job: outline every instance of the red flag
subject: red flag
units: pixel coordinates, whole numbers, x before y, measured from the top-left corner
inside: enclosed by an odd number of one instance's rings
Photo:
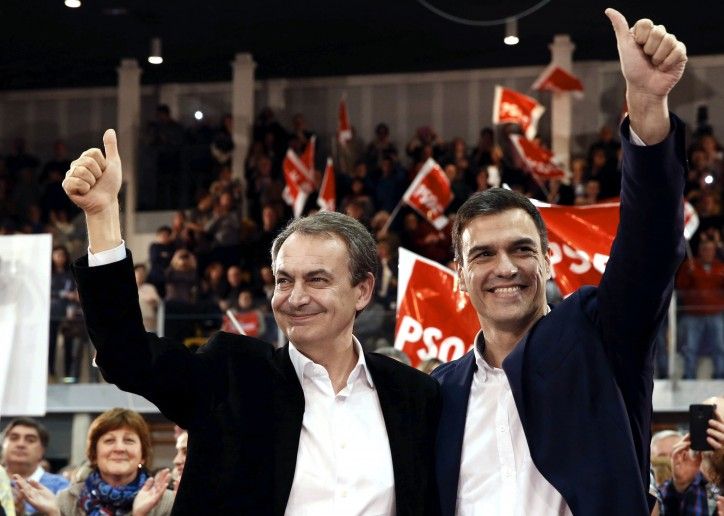
[[[697,213],[694,208],[688,201],[684,200],[684,236],[687,241],[690,240],[695,233],[699,226],[699,218]]]
[[[535,142],[527,139],[519,135],[510,135],[511,140],[515,148],[525,163],[529,171],[542,179],[562,178],[566,176],[566,172],[555,163],[553,154],[551,151],[540,146]]]
[[[239,312],[233,311],[233,315],[235,319],[243,329],[245,335],[256,337],[258,337],[263,330],[264,324],[261,314],[258,310],[251,310],[249,311]],[[237,333],[237,330],[229,318],[229,315],[224,315],[222,322],[222,326],[221,330],[230,333]]]
[[[402,200],[427,219],[436,229],[441,230],[448,224],[448,220],[443,213],[452,200],[453,196],[448,178],[440,166],[430,157],[423,165],[413,181],[404,194]]]
[[[322,211],[336,211],[336,184],[332,158],[328,158],[326,166],[317,201]]]
[[[475,336],[480,328],[476,312],[470,302],[468,295],[457,288],[457,276],[453,271],[435,262],[400,247],[399,256],[396,333],[394,346],[408,355],[414,367],[427,358],[438,358],[445,362],[459,358],[473,345]]]
[[[578,93],[580,95],[583,91],[583,85],[579,78],[575,76],[568,71],[551,63],[540,75],[533,84],[532,89],[539,91],[568,92]]]
[[[548,231],[553,277],[563,296],[568,296],[583,285],[598,285],[608,260],[611,246],[619,223],[619,203],[615,202],[573,207],[547,204],[532,200],[540,211]]]
[[[345,95],[343,95],[340,101],[338,115],[339,119],[338,122],[338,130],[337,134],[339,143],[343,145],[347,143],[352,137],[351,125],[347,108]]]
[[[293,208],[294,218],[300,217],[309,194],[314,191],[314,170],[313,166],[314,154],[314,136],[309,141],[301,159],[293,150],[289,149],[283,161],[283,168],[285,181],[286,185],[282,194],[284,199]]]
[[[536,133],[538,121],[546,109],[534,99],[521,93],[515,91],[501,86],[496,86],[493,109],[493,124],[511,123],[515,123],[519,125],[528,139],[533,139]]]

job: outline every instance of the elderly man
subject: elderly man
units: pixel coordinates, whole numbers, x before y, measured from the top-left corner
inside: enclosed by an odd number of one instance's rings
[[[684,159],[683,124],[668,112],[666,97],[683,73],[686,57],[684,45],[649,20],[640,20],[630,29],[622,14],[607,9],[616,37],[623,74],[626,80],[629,117],[622,126],[624,144],[620,226],[599,288],[584,287],[552,309],[546,304],[545,284],[551,273],[546,231],[539,212],[525,197],[500,188],[474,194],[458,211],[453,236],[461,288],[468,292],[481,326],[474,349],[457,361],[439,367],[433,374],[442,385],[443,407],[436,453],[438,482],[443,514],[648,515],[654,498],[647,500],[654,338],[671,296],[675,271],[682,258]]]
[[[26,479],[35,480],[55,493],[68,487],[70,483],[64,477],[47,472],[41,465],[49,440],[49,435],[46,429],[38,422],[29,418],[17,418],[10,421],[3,431],[2,446],[2,452],[3,463],[9,476],[18,475]],[[29,514],[36,512],[34,508],[26,503],[24,513]]]
[[[72,201],[85,211],[89,238],[89,256],[80,259],[74,267],[86,320],[104,378],[125,390],[138,393],[155,403],[167,417],[188,430],[188,455],[173,514],[200,514],[213,513],[262,515],[306,514],[418,516],[438,512],[431,453],[439,414],[438,386],[433,379],[384,356],[364,353],[352,330],[356,315],[365,309],[373,295],[377,258],[373,238],[361,224],[341,214],[326,212],[294,221],[273,241],[272,266],[276,281],[272,304],[276,321],[291,343],[279,349],[250,337],[219,333],[195,354],[180,344],[144,332],[133,275],[132,260],[121,239],[117,196],[121,182],[121,163],[114,131],[104,134],[105,156],[97,149],[88,150],[71,165],[63,184]]]

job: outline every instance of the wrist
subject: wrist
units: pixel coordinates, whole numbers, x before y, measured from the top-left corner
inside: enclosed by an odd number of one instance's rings
[[[668,97],[652,94],[648,92],[627,88],[626,96],[628,111],[631,127],[638,136],[643,140],[646,145],[654,145],[664,140],[668,135],[670,128],[670,124],[668,106]]]
[[[94,254],[100,252],[114,248],[122,243],[120,224],[119,204],[116,198],[112,203],[101,210],[93,213],[86,212],[86,220],[88,232],[89,245],[91,250]]]

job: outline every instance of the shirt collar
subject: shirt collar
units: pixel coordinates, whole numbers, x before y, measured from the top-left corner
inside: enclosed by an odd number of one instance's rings
[[[39,465],[33,473],[27,480],[33,480],[39,483],[41,478],[45,472],[44,468],[41,468],[43,467]]]
[[[291,361],[300,384],[303,385],[303,380],[305,376],[309,378],[314,375],[315,366],[324,367],[314,362],[299,351],[291,341],[289,343],[289,353]],[[357,338],[353,334],[353,346],[358,355],[358,361],[348,377],[347,384],[353,382],[360,374],[364,373],[364,376],[370,388],[374,388],[374,383],[366,363],[363,349]]]
[[[485,360],[483,356],[485,349],[485,338],[481,329],[476,336],[473,348],[477,370],[477,372],[480,376],[480,380],[484,382],[486,381],[489,375],[501,371],[501,369],[493,367]]]

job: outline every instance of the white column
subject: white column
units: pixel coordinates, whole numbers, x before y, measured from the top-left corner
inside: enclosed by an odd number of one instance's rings
[[[81,464],[86,458],[86,447],[88,430],[92,421],[90,414],[82,413],[77,413],[73,415],[71,431],[71,443],[70,464]]]
[[[245,199],[246,184],[244,174],[244,162],[251,143],[251,135],[254,112],[254,73],[256,64],[250,53],[238,53],[231,64],[233,72],[232,83],[232,97],[233,137],[234,147],[232,162],[232,176],[240,180],[242,187],[242,195]],[[244,217],[248,214],[248,203],[244,202],[241,207]]]
[[[566,169],[569,169],[572,129],[571,125],[572,109],[572,96],[570,92],[552,92],[551,119],[552,151],[560,160]],[[572,57],[575,46],[571,41],[569,35],[555,35],[553,42],[549,46],[551,54],[551,62],[567,71],[572,72]]]
[[[267,91],[266,107],[272,108],[278,120],[281,114],[286,110],[286,89],[288,83],[286,79],[274,79],[266,81],[266,93]]]
[[[129,248],[133,249],[133,243],[135,235],[136,202],[137,192],[137,176],[138,146],[140,126],[141,92],[140,78],[142,71],[135,59],[122,59],[118,69],[117,122],[116,132],[117,131],[119,151],[123,164],[123,188],[122,223],[124,227],[124,237]]]

